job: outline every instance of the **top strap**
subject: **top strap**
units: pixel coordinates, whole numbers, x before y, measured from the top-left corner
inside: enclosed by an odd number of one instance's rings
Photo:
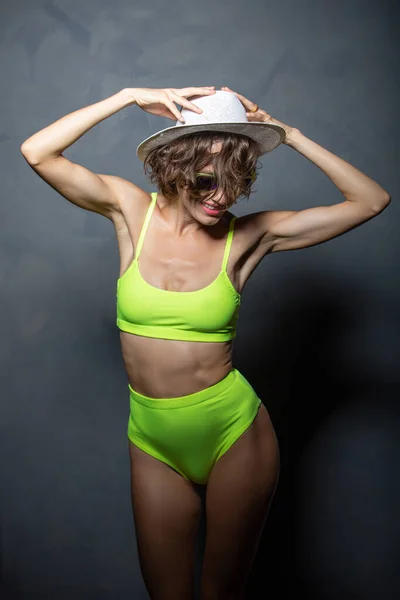
[[[146,216],[143,224],[141,232],[139,237],[135,259],[137,261],[139,257],[143,244],[144,239],[148,226],[150,220],[157,201],[157,192],[151,193],[152,201],[150,205],[147,210]]]
[[[228,261],[231,247],[233,238],[234,228],[234,223],[237,217],[235,215],[231,220],[225,248],[225,250],[222,267],[222,271],[225,271],[227,266]]]

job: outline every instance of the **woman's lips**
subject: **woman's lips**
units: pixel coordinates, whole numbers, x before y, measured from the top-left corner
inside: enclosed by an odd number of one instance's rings
[[[220,207],[212,209],[208,208],[205,204],[201,202],[200,204],[201,204],[203,208],[206,213],[211,215],[215,215],[219,214],[225,210]]]

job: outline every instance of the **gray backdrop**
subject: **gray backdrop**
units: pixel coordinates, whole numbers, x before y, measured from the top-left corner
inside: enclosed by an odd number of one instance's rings
[[[125,87],[229,86],[372,177],[392,195],[392,203],[380,216],[341,237],[311,248],[276,254],[264,259],[245,288],[233,363],[250,381],[272,415],[282,452],[281,478],[249,584],[249,598],[285,597],[290,585],[307,598],[327,600],[394,599],[399,591],[399,388],[399,233],[398,182],[399,85],[397,68],[399,12],[396,1],[266,1],[180,2],[112,0],[20,0],[1,4],[0,28],[1,130],[0,281],[1,285],[1,565],[3,598],[148,600],[139,569],[130,502],[127,444],[128,392],[114,317],[119,258],[112,222],[72,205],[37,176],[20,155],[20,144],[30,135],[68,113],[105,98]],[[234,206],[236,216],[264,209],[299,209],[342,202],[343,196],[322,171],[290,147],[283,145],[261,159],[263,166],[251,200]],[[134,150],[142,139],[173,123],[130,106],[95,127],[65,152],[66,157],[99,173],[115,173],[153,192]],[[198,569],[200,565],[205,522],[199,536]]]

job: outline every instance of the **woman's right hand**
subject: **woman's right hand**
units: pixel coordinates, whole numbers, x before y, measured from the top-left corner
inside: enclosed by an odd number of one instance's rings
[[[207,87],[190,87],[178,89],[170,88],[153,89],[147,88],[127,88],[127,92],[134,98],[136,104],[143,110],[148,113],[174,120],[178,120],[183,123],[185,122],[179,109],[175,106],[174,102],[199,114],[204,111],[186,99],[190,97],[210,95],[215,93],[215,86],[209,86]]]

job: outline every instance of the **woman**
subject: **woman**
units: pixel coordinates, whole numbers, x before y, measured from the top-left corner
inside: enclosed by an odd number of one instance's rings
[[[382,187],[348,163],[304,136],[299,130],[278,121],[248,99],[226,87],[217,92],[213,86],[176,89],[127,88],[106,99],[65,116],[26,140],[20,150],[36,173],[72,203],[106,217],[114,223],[120,254],[120,276],[117,283],[117,319],[130,396],[130,413],[128,427],[133,512],[140,564],[146,588],[153,600],[184,600],[193,598],[196,537],[201,513],[201,499],[195,484],[206,485],[206,539],[201,584],[201,600],[244,599],[246,585],[279,477],[279,446],[267,409],[243,375],[232,366],[232,347],[243,288],[259,262],[269,253],[312,246],[335,237],[377,216],[390,203],[390,196]],[[152,136],[138,146],[138,155],[151,170],[151,180],[158,188],[152,195],[120,177],[95,173],[66,159],[62,152],[98,123],[128,105],[137,105],[144,111],[174,120],[177,124]],[[342,203],[296,211],[263,211],[236,218],[228,211],[241,194],[249,198],[256,175],[257,158],[282,142],[302,154],[325,172],[346,198]]]

